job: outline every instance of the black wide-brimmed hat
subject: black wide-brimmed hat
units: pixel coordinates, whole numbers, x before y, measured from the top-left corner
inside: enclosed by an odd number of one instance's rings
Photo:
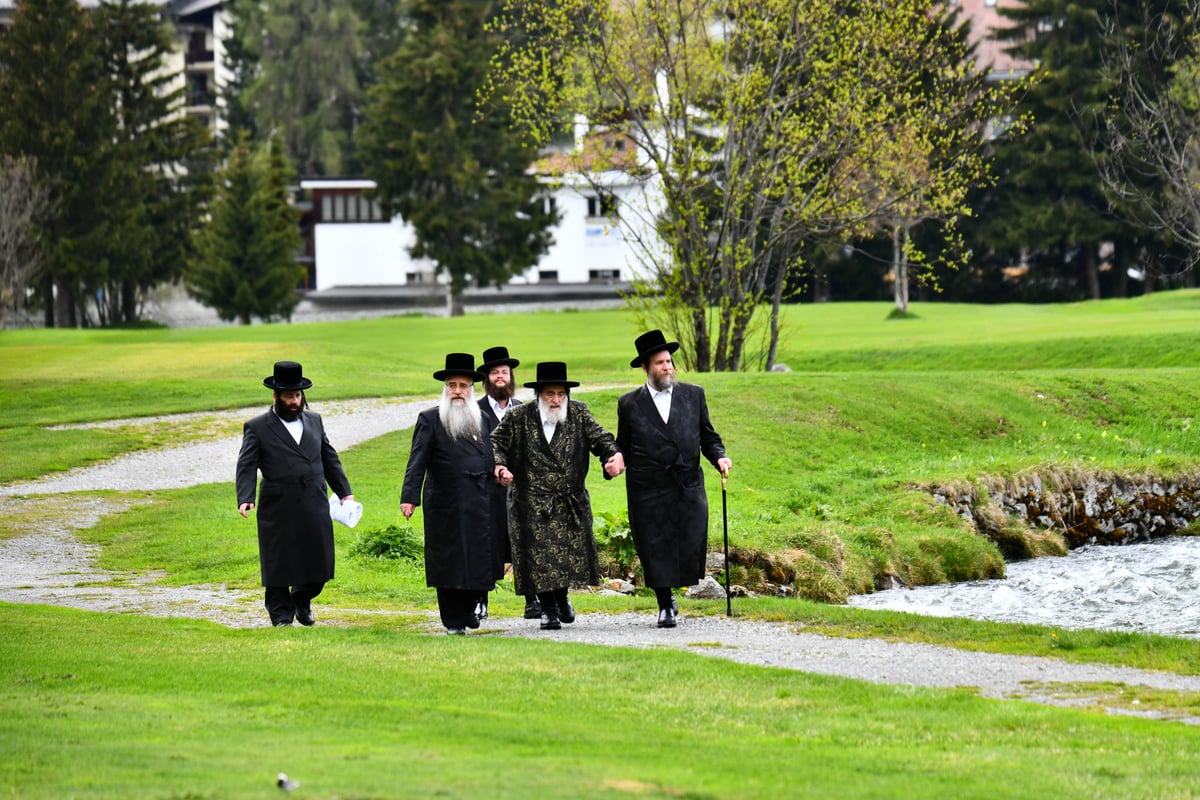
[[[567,365],[563,362],[542,362],[537,364],[536,369],[537,380],[523,384],[527,388],[538,390],[545,386],[552,385],[560,385],[566,388],[578,387],[579,383],[567,379]]]
[[[475,370],[473,354],[465,353],[448,353],[445,358],[445,368],[433,373],[433,379],[443,381],[450,376],[462,376],[470,378],[474,382],[482,381],[485,377]]]
[[[312,381],[303,376],[301,364],[293,361],[280,361],[275,363],[273,375],[263,379],[263,385],[275,391],[287,391],[306,390],[313,385]]]
[[[519,360],[510,357],[507,348],[502,346],[486,349],[482,356],[482,362],[479,367],[479,371],[485,375],[493,368],[499,366],[507,366],[511,369],[519,366]]]
[[[662,350],[673,353],[679,348],[679,342],[667,342],[661,330],[655,329],[640,335],[635,341],[635,348],[639,355],[630,362],[631,367],[636,367],[641,365],[653,354]]]

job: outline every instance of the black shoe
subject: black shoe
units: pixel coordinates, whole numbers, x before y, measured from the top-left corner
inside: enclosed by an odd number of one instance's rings
[[[459,627],[457,628],[446,628],[447,635],[456,636],[465,636],[466,632],[464,628]]]
[[[310,607],[306,608],[297,608],[296,613],[296,619],[302,626],[313,626],[315,623],[315,618]]]
[[[292,627],[292,621],[288,620],[279,620],[272,623],[273,627]]]
[[[676,615],[674,610],[669,608],[659,610],[657,626],[660,628],[671,628],[676,627]]]
[[[474,613],[478,621],[482,621],[488,619],[488,607],[486,603],[480,602],[476,604]]]
[[[480,627],[480,618],[477,614],[473,613],[467,618],[466,625],[467,628],[476,629]]]
[[[569,624],[575,622],[575,611],[569,600],[564,598],[558,603],[558,615],[562,623]]]
[[[540,602],[535,598],[531,600],[527,600],[525,607],[524,614],[524,619],[539,619],[542,614],[542,607]]]
[[[561,625],[559,617],[553,613],[543,613],[540,617],[540,630],[557,630],[561,629]]]

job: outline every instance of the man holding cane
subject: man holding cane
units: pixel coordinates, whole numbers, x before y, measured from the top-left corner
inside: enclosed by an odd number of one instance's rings
[[[700,459],[701,454],[726,477],[733,463],[726,457],[723,442],[711,424],[703,388],[676,380],[672,356],[680,344],[666,341],[662,331],[652,330],[635,339],[636,356],[630,366],[643,368],[647,383],[618,399],[618,429],[616,442],[625,459],[627,497],[630,526],[647,585],[655,590],[658,603],[658,628],[676,627],[677,605],[671,589],[696,584],[704,576],[707,545],[708,505]]]

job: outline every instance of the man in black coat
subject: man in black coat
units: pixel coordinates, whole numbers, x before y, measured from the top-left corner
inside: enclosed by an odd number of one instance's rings
[[[522,403],[514,397],[516,388],[514,371],[520,362],[510,356],[506,347],[498,346],[484,350],[479,370],[484,377],[485,396],[479,399],[485,433],[489,435],[500,422],[507,411]],[[506,563],[512,563],[511,546],[507,531],[508,525],[506,504],[508,489],[496,483],[492,486],[494,527],[503,551],[502,560]],[[525,595],[524,619],[539,619],[541,615],[541,606],[535,593]],[[476,611],[483,620],[487,618],[487,596],[485,592]]]
[[[483,378],[474,368],[474,356],[464,353],[447,354],[444,368],[432,376],[445,384],[439,406],[421,412],[414,427],[411,449],[402,487],[400,509],[407,520],[423,504],[426,584],[436,589],[441,619],[449,635],[464,635],[466,628],[479,628],[478,602],[495,584],[501,551],[495,538],[492,508],[493,449],[482,423],[482,413],[474,398],[473,384]]]
[[[310,604],[334,575],[334,541],[326,484],[345,503],[354,501],[351,489],[337,453],[327,439],[320,416],[308,410],[304,393],[313,383],[303,376],[301,364],[282,360],[274,365],[274,373],[263,380],[264,386],[273,390],[273,408],[245,423],[236,472],[236,487],[239,514],[245,519],[254,508],[258,472],[263,476],[258,492],[257,526],[262,584],[265,588],[265,605],[274,626],[291,626],[294,618],[306,627],[315,624]]]
[[[658,602],[658,627],[675,627],[677,607],[671,588],[695,585],[704,575],[708,532],[708,505],[700,459],[701,454],[725,476],[733,465],[710,421],[704,390],[698,386],[676,381],[672,355],[680,345],[667,341],[660,330],[649,331],[635,340],[636,355],[630,367],[643,367],[647,383],[618,399],[618,431],[616,440],[625,460],[629,523],[647,586],[655,590]]]

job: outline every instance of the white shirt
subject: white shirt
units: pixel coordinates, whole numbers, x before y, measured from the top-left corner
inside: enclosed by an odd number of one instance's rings
[[[303,425],[300,418],[291,421],[283,420],[276,411],[276,415],[287,429],[297,444],[299,444],[303,433]]]
[[[494,413],[498,420],[503,419],[505,413],[514,405],[511,399],[508,402],[502,409],[491,395],[487,395],[487,399]]]
[[[672,394],[672,390],[658,391],[647,382],[647,387],[664,423],[668,422]]]
[[[550,420],[544,416],[541,417],[542,425],[542,429],[547,442],[549,443],[552,439],[557,427],[557,423]]]

